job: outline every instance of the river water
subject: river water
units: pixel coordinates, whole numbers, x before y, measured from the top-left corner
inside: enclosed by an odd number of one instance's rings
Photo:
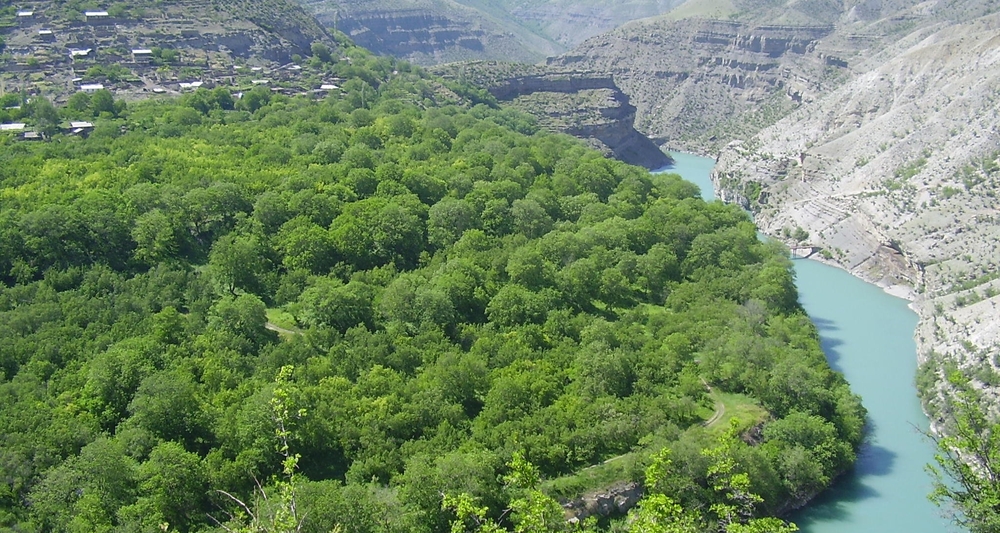
[[[904,300],[888,295],[876,286],[864,282],[839,269],[809,260],[794,260],[800,302],[818,327],[823,348],[832,367],[844,374],[854,392],[861,395],[869,414],[868,436],[860,451],[855,468],[792,519],[804,533],[935,533],[958,530],[941,517],[938,508],[927,499],[932,483],[923,466],[933,461],[933,445],[917,430],[927,430],[928,422],[920,407],[915,387],[916,351],[913,334],[918,319]],[[672,153],[676,164],[663,170],[676,173],[698,185],[707,200],[715,199],[709,175],[715,160],[682,153]]]

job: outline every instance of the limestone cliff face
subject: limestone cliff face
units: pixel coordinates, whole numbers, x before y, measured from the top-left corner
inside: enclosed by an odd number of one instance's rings
[[[611,74],[638,109],[638,130],[671,146],[691,150],[709,150],[738,136],[755,133],[804,101],[809,101],[829,88],[839,66],[831,67],[827,59],[832,55],[847,56],[842,50],[824,49],[819,43],[834,30],[832,26],[752,25],[744,22],[690,19],[678,21],[659,20],[639,21],[590,40],[567,54],[549,60],[549,64],[563,68],[587,69]]]
[[[714,179],[727,198],[742,198],[766,233],[777,236],[799,226],[809,232],[807,243],[824,248],[829,260],[860,276],[911,298],[921,318],[916,337],[921,358],[943,357],[991,376],[997,369],[993,354],[1000,343],[1000,278],[1000,212],[997,208],[1000,176],[1000,15],[989,15],[961,24],[937,24],[916,30],[862,64],[852,80],[743,143],[735,143],[722,153]]]
[[[499,80],[496,84],[488,89],[493,96],[502,101],[511,100],[520,96],[541,92],[571,93],[586,90],[608,89],[620,93],[612,78],[594,73],[572,72],[563,73],[555,72],[556,73],[516,76]]]
[[[564,71],[511,77],[497,81],[489,90],[497,99],[511,104],[538,117],[543,126],[588,140],[596,147],[625,162],[654,169],[663,167],[670,163],[670,158],[645,136],[634,129],[636,109],[610,76],[589,72]]]
[[[445,66],[437,71],[447,76],[461,77],[488,90],[497,99],[537,117],[541,125],[549,130],[563,132],[585,139],[595,147],[623,161],[653,169],[669,165],[670,158],[648,138],[635,129],[636,108],[611,76],[600,73],[491,62]]]

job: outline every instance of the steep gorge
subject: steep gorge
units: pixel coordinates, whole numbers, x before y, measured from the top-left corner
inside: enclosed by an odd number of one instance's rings
[[[832,26],[757,26],[740,22],[701,19],[674,21],[664,19],[636,22],[590,40],[571,52],[549,60],[550,65],[562,68],[582,68],[610,73],[639,110],[638,130],[674,148],[695,151],[711,151],[734,137],[753,133],[772,122],[802,102],[811,100],[831,87],[841,78],[845,63],[842,50],[831,51],[820,46],[821,40],[832,32]]]

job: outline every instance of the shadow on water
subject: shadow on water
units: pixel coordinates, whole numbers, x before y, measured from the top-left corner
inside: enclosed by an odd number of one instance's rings
[[[841,329],[833,320],[812,316],[810,314],[810,319],[813,321],[817,328],[821,333],[825,332],[838,331]]]
[[[880,492],[867,482],[872,476],[886,476],[892,473],[897,457],[896,453],[884,447],[869,443],[865,443],[859,453],[858,461],[853,469],[845,472],[833,486],[813,500],[806,509],[799,511],[791,516],[791,520],[802,527],[814,522],[844,522],[858,502],[882,496]],[[874,428],[868,427],[869,436]]]
[[[854,469],[855,471],[855,477],[878,476],[885,476],[891,474],[896,463],[897,453],[887,448],[873,444],[864,444],[860,450],[858,459]]]
[[[820,344],[831,368],[838,372],[843,373],[845,369],[841,365],[842,356],[838,348],[844,344],[843,340],[832,336],[833,333],[840,331],[840,327],[833,321],[819,317],[811,316],[811,319],[815,324],[820,335]]]

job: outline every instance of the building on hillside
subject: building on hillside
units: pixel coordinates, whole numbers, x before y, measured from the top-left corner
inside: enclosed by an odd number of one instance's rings
[[[107,22],[110,18],[108,11],[85,11],[84,14],[86,21],[91,23],[98,22]]]
[[[86,136],[93,130],[94,126],[91,122],[81,121],[70,121],[69,133],[75,135]]]
[[[27,124],[23,123],[6,123],[4,124],[0,124],[0,132],[20,132],[24,130]]]
[[[46,29],[38,30],[37,39],[43,42],[54,42],[56,38],[55,34],[52,30]]]
[[[33,141],[43,140],[43,137],[41,133],[32,131],[28,131],[23,133],[22,140]]]
[[[70,57],[73,59],[77,59],[88,58],[92,57],[93,49],[89,48],[85,49],[70,49]]]
[[[20,21],[24,20],[28,20],[34,18],[34,12],[29,10],[19,11],[16,14],[16,18]]]
[[[150,63],[153,59],[153,51],[150,49],[132,49],[132,56],[133,62],[138,63]]]
[[[194,81],[192,82],[179,82],[179,86],[181,90],[189,90],[201,88],[204,83],[203,81]]]
[[[105,89],[104,84],[84,84],[80,86],[80,91],[86,93],[93,93]]]

